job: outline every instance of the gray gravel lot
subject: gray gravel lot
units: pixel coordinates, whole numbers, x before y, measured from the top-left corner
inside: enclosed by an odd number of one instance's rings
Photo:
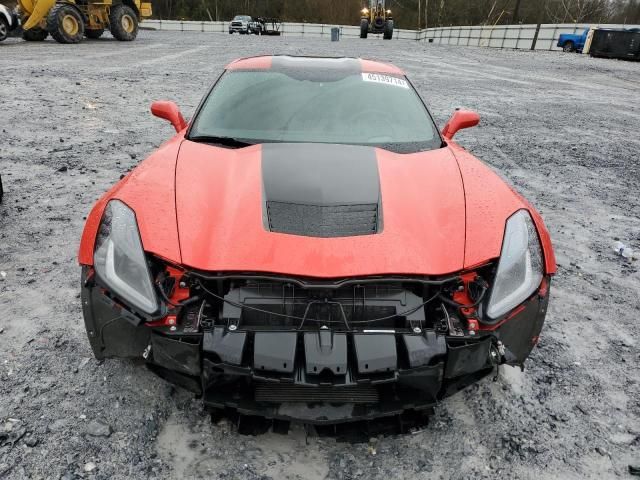
[[[628,465],[640,465],[640,262],[618,257],[611,246],[618,239],[640,252],[640,64],[591,58],[574,54],[443,47],[408,41],[354,40],[339,41],[157,32],[142,32],[137,42],[121,43],[108,38],[67,47],[50,41],[39,44],[10,39],[0,45],[0,169],[7,193],[0,209],[0,272],[0,317],[0,478],[78,478],[364,479],[535,478],[580,479],[629,478]],[[170,386],[138,364],[118,360],[94,361],[82,322],[76,254],[84,219],[97,197],[173,133],[169,124],[149,115],[149,102],[158,99],[176,100],[187,117],[226,63],[239,56],[273,53],[361,56],[394,62],[406,70],[441,126],[457,105],[475,109],[483,116],[480,127],[460,133],[458,140],[493,167],[540,209],[552,234],[559,264],[543,338],[523,371],[504,368],[496,381],[489,378],[442,403],[428,427],[412,435],[381,438],[369,444],[340,444],[331,439],[307,438],[300,428],[287,435],[239,436],[226,421],[214,425],[191,395]]]

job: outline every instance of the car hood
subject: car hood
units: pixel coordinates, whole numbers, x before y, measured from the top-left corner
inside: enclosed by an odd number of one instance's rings
[[[386,274],[440,275],[461,270],[464,264],[465,221],[465,199],[462,179],[455,157],[449,148],[411,154],[398,154],[370,147],[315,144],[265,144],[236,149],[227,149],[185,140],[181,145],[176,166],[175,193],[178,230],[182,262],[185,266],[208,271],[246,271],[329,278]]]
[[[330,278],[366,275],[395,274],[441,275],[472,268],[499,257],[506,220],[521,207],[530,211],[541,240],[548,275],[557,271],[550,237],[539,213],[486,165],[451,140],[446,148],[412,154],[397,154],[380,149],[331,145],[275,144],[228,149],[190,142],[177,135],[151,155],[98,201],[87,218],[79,250],[79,263],[92,266],[95,238],[105,206],[110,199],[120,199],[135,211],[144,249],[171,262],[206,271],[264,272]]]

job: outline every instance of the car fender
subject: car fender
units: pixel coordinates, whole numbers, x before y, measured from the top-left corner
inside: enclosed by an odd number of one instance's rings
[[[178,236],[175,203],[175,169],[178,152],[185,132],[181,132],[163,145],[155,152],[142,162],[130,173],[123,178],[98,201],[88,216],[80,243],[78,259],[81,265],[93,265],[93,253],[96,235],[107,203],[113,199],[118,199],[130,207],[135,213],[144,250],[175,263],[181,263],[181,257]],[[157,192],[163,192],[162,196]]]
[[[538,232],[545,261],[545,271],[549,276],[557,271],[556,261],[549,233],[539,213],[526,199],[501,178],[487,165],[475,157],[453,141],[449,141],[449,147],[457,159],[464,185],[466,208],[466,234],[464,268],[469,269],[500,256],[506,219],[518,210],[525,209],[530,213]]]

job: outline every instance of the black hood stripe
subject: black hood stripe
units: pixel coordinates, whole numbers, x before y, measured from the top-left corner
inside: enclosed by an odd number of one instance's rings
[[[382,216],[379,174],[375,149],[371,147],[322,144],[293,144],[271,143],[262,146],[263,208],[265,228],[276,232],[319,237],[338,237],[373,234],[381,232]]]

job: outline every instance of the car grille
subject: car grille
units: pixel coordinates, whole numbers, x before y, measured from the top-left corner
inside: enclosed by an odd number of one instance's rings
[[[267,202],[267,210],[268,222],[270,231],[298,235],[316,237],[341,237],[376,234],[378,230],[378,204],[343,205],[331,206],[306,205],[277,202]]]
[[[378,391],[374,386],[368,385],[324,386],[325,385],[313,386],[297,385],[277,383],[258,383],[255,389],[255,400],[259,402],[281,403],[290,402],[316,402],[370,404],[375,403],[379,401]]]

